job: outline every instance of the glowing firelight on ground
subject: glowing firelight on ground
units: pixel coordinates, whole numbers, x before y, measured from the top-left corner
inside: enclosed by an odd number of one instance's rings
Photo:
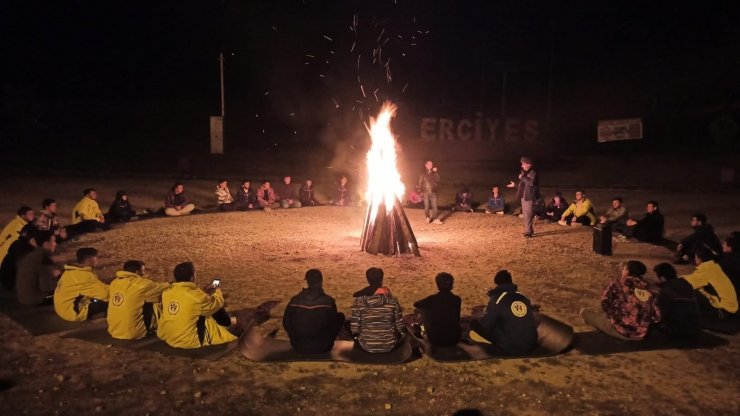
[[[390,213],[394,206],[394,202],[396,198],[402,199],[405,189],[396,166],[395,138],[390,127],[391,119],[396,115],[397,107],[389,102],[384,102],[376,119],[370,118],[370,123],[368,129],[372,142],[371,147],[367,155],[368,183],[366,198],[369,204],[370,214],[369,218],[374,219],[382,203],[384,202],[386,213]]]

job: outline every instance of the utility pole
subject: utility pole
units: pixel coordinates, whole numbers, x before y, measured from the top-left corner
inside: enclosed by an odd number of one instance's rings
[[[225,117],[225,99],[224,76],[224,59],[223,52],[219,52],[220,74],[220,78],[221,100],[221,117]]]
[[[210,150],[211,154],[223,154],[224,150],[224,137],[223,124],[225,112],[224,64],[224,59],[223,52],[220,52],[218,58],[220,69],[221,114],[220,116],[210,116]]]

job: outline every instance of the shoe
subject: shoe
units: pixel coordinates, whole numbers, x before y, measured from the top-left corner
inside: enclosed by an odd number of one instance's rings
[[[498,215],[499,215],[503,216],[504,214],[504,212],[503,211],[499,211],[495,213]]]
[[[573,223],[572,221],[570,225],[573,227],[579,227],[583,225],[583,224],[574,221]]]
[[[470,210],[469,208],[469,212],[472,213],[475,211],[471,208]]]
[[[557,222],[559,223],[557,224],[564,226],[568,225],[567,222],[563,221],[565,220],[561,220]]]
[[[524,218],[523,214],[518,214],[519,219],[520,218]]]
[[[441,221],[442,220],[436,219],[432,221],[435,224],[437,224],[440,225],[444,223]]]
[[[425,220],[427,223],[431,223],[431,221],[432,221],[430,217],[426,217]]]
[[[534,238],[534,234],[532,233],[525,233],[524,236],[524,238],[528,238],[529,239]]]
[[[494,213],[488,210],[485,210],[485,213],[488,214],[492,214]]]

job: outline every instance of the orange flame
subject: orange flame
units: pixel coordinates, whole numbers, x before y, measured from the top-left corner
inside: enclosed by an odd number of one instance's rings
[[[366,196],[369,206],[371,219],[375,219],[381,203],[385,203],[386,213],[390,213],[394,206],[396,198],[402,199],[405,189],[396,166],[395,138],[390,127],[390,121],[396,115],[397,107],[389,102],[384,102],[376,119],[370,118],[370,123],[368,129],[372,142],[371,147],[367,154],[368,184]]]

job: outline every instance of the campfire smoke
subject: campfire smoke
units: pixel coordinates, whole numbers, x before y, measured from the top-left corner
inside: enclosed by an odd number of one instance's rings
[[[390,128],[390,121],[396,115],[397,107],[387,101],[382,107],[376,119],[370,118],[370,124],[368,130],[372,140],[371,147],[367,155],[368,183],[366,198],[368,205],[361,238],[361,249],[372,254],[413,254],[420,257],[418,245],[408,220],[403,210],[400,200],[404,193],[404,187],[396,166],[395,138]]]

